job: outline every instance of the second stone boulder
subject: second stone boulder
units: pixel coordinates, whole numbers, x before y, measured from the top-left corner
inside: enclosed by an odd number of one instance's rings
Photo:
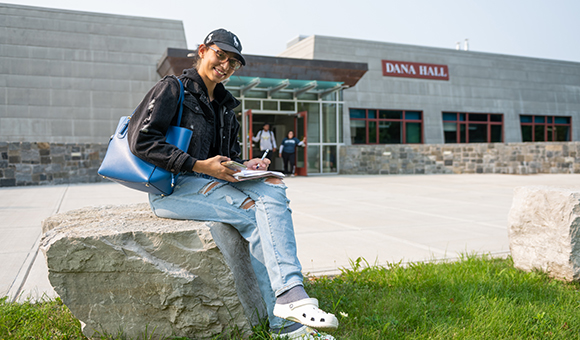
[[[567,281],[580,281],[580,188],[562,188],[543,186],[535,187],[521,187],[515,189],[513,202],[508,219],[508,233],[511,253],[515,267],[528,271],[537,269],[548,272],[550,276]]]

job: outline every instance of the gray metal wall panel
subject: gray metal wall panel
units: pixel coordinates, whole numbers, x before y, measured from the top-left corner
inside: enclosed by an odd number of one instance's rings
[[[81,12],[12,5],[0,4],[0,69],[0,141],[56,142],[77,143],[106,143],[121,115],[128,115],[159,78],[156,69],[157,62],[168,47],[186,48],[185,36],[182,23],[178,21]]]

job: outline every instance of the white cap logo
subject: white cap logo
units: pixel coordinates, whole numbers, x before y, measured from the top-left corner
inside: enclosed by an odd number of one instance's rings
[[[235,36],[233,38],[235,47],[238,48],[239,43]]]
[[[212,39],[213,33],[212,33],[207,37],[206,42],[207,45]]]

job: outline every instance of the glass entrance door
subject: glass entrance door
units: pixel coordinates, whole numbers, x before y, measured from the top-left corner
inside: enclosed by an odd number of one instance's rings
[[[308,141],[306,138],[307,134],[307,111],[303,111],[298,113],[295,117],[294,128],[296,138],[300,140],[304,140],[307,145]],[[296,157],[295,174],[299,176],[307,176],[307,152],[308,148],[306,146],[302,147],[296,147]]]
[[[246,159],[252,159],[253,157],[252,146],[253,142],[252,140],[253,132],[252,128],[253,122],[252,110],[248,110],[243,113],[242,120],[243,118],[242,131],[243,149],[242,153],[242,157]]]

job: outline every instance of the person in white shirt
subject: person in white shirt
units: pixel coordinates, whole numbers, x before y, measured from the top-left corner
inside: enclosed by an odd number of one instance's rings
[[[274,134],[270,129],[270,123],[264,123],[262,130],[258,132],[256,136],[251,138],[255,142],[259,141],[260,145],[260,150],[263,152],[267,150],[270,150],[266,156],[271,162],[274,154],[276,152],[277,146]]]

